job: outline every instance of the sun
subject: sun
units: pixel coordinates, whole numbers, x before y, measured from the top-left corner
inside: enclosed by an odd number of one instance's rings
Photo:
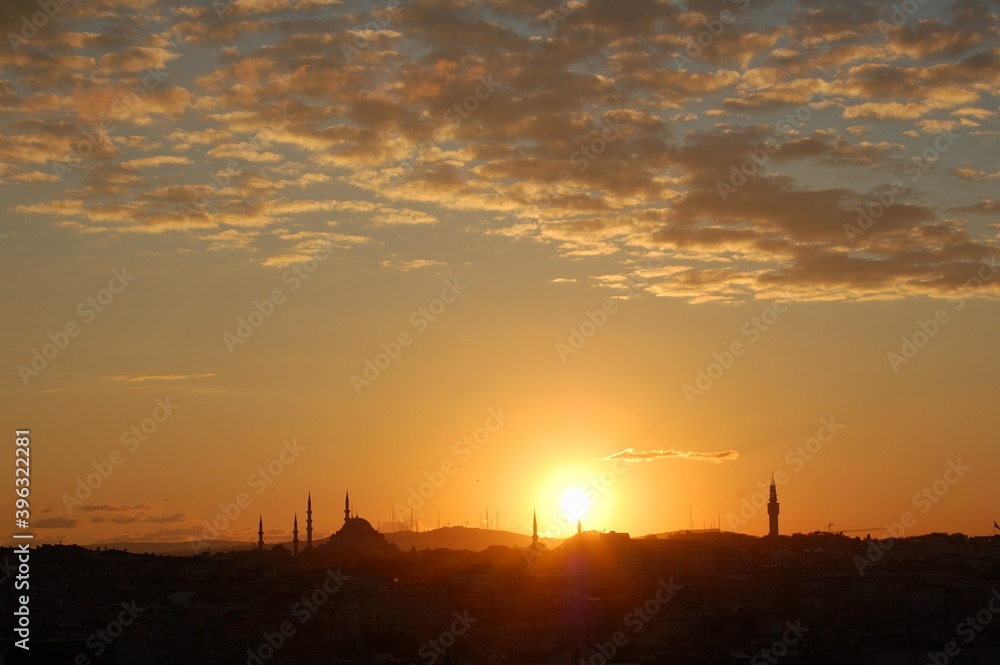
[[[591,500],[587,493],[578,487],[574,487],[567,490],[563,495],[561,501],[561,506],[566,516],[575,521],[583,519],[587,514],[591,506]]]
[[[576,533],[579,521],[588,530],[598,529],[600,525],[610,523],[613,515],[615,489],[608,483],[604,482],[601,467],[583,462],[560,464],[551,469],[548,475],[538,487],[535,501],[531,508],[536,508],[540,531],[552,538],[562,538],[571,536]]]

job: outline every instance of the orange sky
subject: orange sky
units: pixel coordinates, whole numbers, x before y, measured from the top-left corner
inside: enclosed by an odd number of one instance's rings
[[[348,487],[359,515],[386,526],[415,500],[419,525],[479,525],[487,510],[505,529],[526,532],[537,508],[541,532],[559,537],[583,526],[641,534],[713,524],[756,535],[767,532],[766,512],[755,505],[776,471],[783,532],[879,527],[913,513],[913,532],[990,533],[995,510],[998,247],[998,19],[983,0],[898,17],[865,3],[750,3],[582,2],[551,10],[513,1],[380,4],[300,2],[177,5],[100,0],[66,7],[28,37],[12,40],[0,53],[0,185],[6,215],[0,225],[0,271],[6,283],[1,396],[11,427],[32,431],[32,523],[40,540],[86,543],[119,539],[188,540],[217,520],[221,538],[252,540],[261,514],[270,540],[286,539],[311,490],[319,535],[339,529]],[[36,5],[18,0],[0,10],[1,33],[21,35]]]

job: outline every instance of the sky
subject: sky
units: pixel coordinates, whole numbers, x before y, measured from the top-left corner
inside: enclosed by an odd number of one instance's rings
[[[769,529],[763,501],[774,472],[783,533],[904,527],[901,533],[991,533],[998,509],[996,385],[1000,243],[1000,44],[997,0],[926,3],[736,0],[409,1],[263,0],[33,2],[14,0],[0,6],[0,273],[5,283],[0,392],[8,432],[30,430],[30,527],[39,542],[255,540],[260,516],[268,542],[286,540],[311,491],[317,539],[340,528],[347,489],[358,515],[387,531],[393,524],[491,526],[528,534],[534,509],[542,536],[562,537],[582,528],[643,534],[714,526],[759,536]]]

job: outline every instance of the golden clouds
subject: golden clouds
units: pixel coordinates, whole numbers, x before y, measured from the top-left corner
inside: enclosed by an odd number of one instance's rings
[[[921,138],[973,130],[991,135],[1000,60],[996,19],[981,0],[965,0],[950,14],[911,17],[890,30],[877,27],[885,17],[867,3],[810,2],[785,9],[713,2],[693,12],[674,2],[592,0],[553,20],[528,2],[474,3],[442,0],[348,11],[333,1],[224,3],[222,15],[207,7],[150,5],[139,23],[106,2],[87,14],[108,22],[101,33],[74,14],[22,50],[0,55],[8,80],[0,82],[0,107],[8,113],[0,153],[11,166],[2,182],[36,186],[40,200],[11,208],[17,215],[45,216],[69,228],[110,233],[180,231],[202,237],[206,247],[261,252],[261,263],[287,266],[312,252],[306,233],[326,233],[326,223],[346,224],[346,235],[377,239],[391,228],[452,229],[444,220],[463,219],[462,230],[545,243],[569,259],[661,254],[684,268],[650,276],[649,291],[701,301],[756,296],[783,285],[815,298],[939,294],[971,263],[994,250],[993,239],[977,228],[945,224],[942,209],[962,210],[961,201],[942,201],[944,177],[964,180],[971,188],[995,178],[970,141],[922,168],[859,238],[846,233],[885,185],[902,176],[924,148]],[[46,172],[52,162],[71,163],[64,173]],[[385,259],[394,270],[423,267]],[[73,154],[84,140],[91,142],[85,157]],[[276,233],[285,244],[260,243]]]

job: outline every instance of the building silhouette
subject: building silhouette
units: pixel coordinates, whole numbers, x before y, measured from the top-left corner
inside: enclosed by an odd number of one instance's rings
[[[779,535],[779,523],[778,518],[780,509],[777,497],[776,485],[774,479],[773,472],[770,485],[769,500],[767,506],[767,510],[769,518],[769,536],[776,537]]]
[[[306,549],[307,551],[312,549],[312,535],[313,531],[312,522],[311,493],[310,491],[307,500],[307,509],[306,513],[307,517],[306,524]]]
[[[305,536],[304,547],[300,547],[297,511],[293,514],[293,523],[291,545],[291,554],[293,558],[308,557],[313,559],[317,557],[338,559],[347,556],[367,555],[372,556],[394,556],[399,554],[399,548],[390,542],[367,520],[358,516],[352,505],[349,492],[345,494],[344,519],[343,525],[325,541],[314,545],[313,540],[314,533],[311,492],[307,494]],[[262,515],[258,524],[258,552],[265,552]]]

